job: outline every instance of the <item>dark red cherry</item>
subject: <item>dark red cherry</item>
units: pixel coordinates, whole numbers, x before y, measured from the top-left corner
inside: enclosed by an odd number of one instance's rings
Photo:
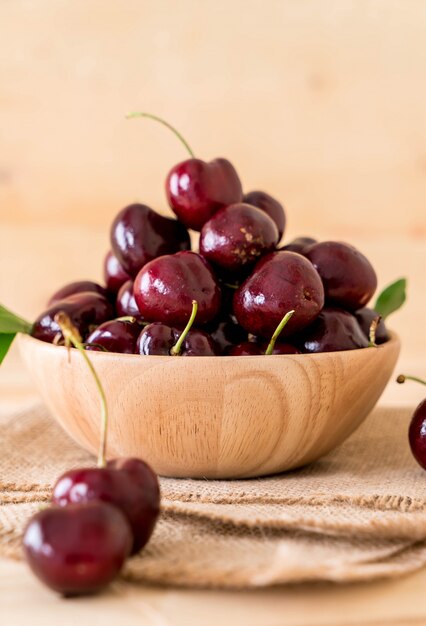
[[[142,317],[136,303],[133,291],[133,282],[134,281],[130,280],[124,283],[117,294],[116,305],[117,316],[121,317],[125,316],[129,316],[134,317],[137,319],[142,319]]]
[[[287,244],[283,246],[280,250],[286,251],[290,251],[295,252],[300,254],[304,254],[304,251],[312,245],[318,241],[310,237],[306,237],[302,236],[294,239]]]
[[[157,321],[179,327],[186,324],[191,314],[193,300],[198,302],[197,324],[204,324],[214,319],[220,310],[221,302],[221,294],[218,282],[208,264],[203,257],[196,253],[188,251],[184,251],[171,255],[162,256],[145,265],[136,277],[134,284],[134,292],[136,303],[143,318],[149,321]]]
[[[134,535],[133,553],[140,551],[146,544],[151,536],[158,518],[160,510],[160,489],[158,479],[156,474],[148,464],[141,460],[136,458],[121,458],[108,461],[107,468],[116,470],[124,474],[128,480],[127,484],[132,483],[134,489],[132,498],[129,491],[124,499],[123,495],[123,510],[129,519]]]
[[[413,456],[422,468],[426,470],[426,398],[417,407],[412,417],[409,429],[409,441]]]
[[[164,324],[157,322],[146,326],[140,334],[137,342],[136,353],[143,355],[157,355],[168,356],[172,354],[172,350],[176,345],[182,332],[183,331]],[[214,356],[218,354],[218,350],[212,337],[205,332],[195,329],[188,332],[182,346],[180,353],[181,356]]]
[[[49,306],[72,295],[85,292],[86,293],[88,292],[101,294],[102,296],[107,297],[107,290],[103,287],[97,283],[92,281],[77,281],[65,285],[54,293],[50,298],[48,302]]]
[[[183,356],[218,356],[219,351],[212,337],[204,331],[198,329],[194,329],[189,331],[183,344],[181,354]]]
[[[31,333],[36,338],[46,342],[56,342],[62,338],[62,334],[60,328],[54,319],[56,314],[61,311],[67,314],[71,320],[72,324],[76,327],[84,340],[93,328],[112,318],[114,314],[112,306],[108,300],[100,294],[92,292],[82,292],[70,296],[53,304],[36,318]]]
[[[274,347],[272,351],[273,355],[296,354],[301,354],[301,351],[295,346],[289,343],[277,342]],[[266,350],[268,344],[264,343],[262,347]]]
[[[135,353],[142,355],[154,355],[169,356],[172,349],[178,340],[178,336],[175,329],[160,322],[155,322],[151,324],[148,324],[141,332],[137,340]]]
[[[124,269],[129,275],[135,276],[146,263],[160,256],[177,252],[183,250],[189,250],[191,246],[189,235],[185,227],[179,221],[158,214],[148,206],[141,204],[133,204],[124,208],[116,217],[111,228],[111,240],[113,251]]]
[[[106,586],[117,576],[130,552],[132,544],[132,534],[128,521],[120,510],[104,502],[92,502],[83,504],[70,505],[66,507],[54,507],[43,509],[30,519],[25,531],[23,542],[25,557],[34,573],[42,582],[55,591],[67,596],[94,593]]]
[[[350,312],[334,307],[326,307],[321,312],[315,321],[306,329],[301,333],[300,340],[300,344],[302,351],[307,353],[328,352],[366,348],[369,344],[355,317]]]
[[[316,243],[304,251],[304,255],[310,260],[322,279],[324,287],[326,302],[351,310],[356,310],[365,306],[375,292],[377,285],[377,279],[375,271],[366,257],[354,247],[346,243],[331,241]]]
[[[138,552],[148,541],[152,533],[159,514],[160,494],[158,480],[152,469],[144,462],[137,458],[109,460],[106,468],[83,468],[71,470],[62,475],[55,484],[52,497],[53,503],[62,506],[93,501],[101,501],[109,503],[117,507],[126,517],[131,527],[133,535],[132,548],[132,553]]]
[[[239,344],[228,349],[227,354],[231,356],[241,356],[264,355],[268,344],[265,342],[247,341]],[[286,354],[300,354],[300,350],[291,344],[281,342],[277,342],[274,347],[272,353],[273,355]]]
[[[268,194],[262,191],[252,191],[244,195],[243,202],[254,206],[260,209],[270,216],[275,223],[278,229],[279,235],[279,241],[285,231],[286,219],[284,208],[278,201]]]
[[[100,347],[109,352],[133,354],[135,351],[136,341],[140,332],[141,328],[140,324],[134,320],[134,322],[116,319],[105,322],[96,328],[86,339],[86,349],[89,350],[95,349]]]
[[[129,275],[124,269],[112,251],[109,251],[106,256],[104,262],[104,278],[107,290],[110,294],[115,295],[123,284],[130,279]]]
[[[214,341],[221,353],[227,353],[228,348],[229,348],[247,340],[248,336],[247,331],[240,326],[233,315],[226,315],[228,316],[211,323],[206,329]]]
[[[227,355],[232,356],[257,356],[264,355],[264,351],[259,343],[249,341],[245,341],[233,346],[230,346],[227,350]]]
[[[237,273],[245,267],[249,268],[254,265],[259,258],[275,249],[279,239],[278,230],[274,221],[263,211],[249,204],[237,203],[220,209],[203,226],[200,237],[200,253],[213,265],[232,273]]]
[[[170,206],[180,220],[186,227],[199,231],[203,226],[215,213],[219,208],[242,201],[243,196],[241,183],[235,169],[228,160],[221,158],[216,159],[208,163],[199,159],[192,158],[175,165],[167,176],[166,185],[166,193]]]
[[[380,317],[378,313],[372,309],[367,307],[365,307],[354,312],[354,314],[365,336],[369,339],[370,337],[370,330],[372,322],[376,319]],[[378,345],[388,341],[389,337],[387,329],[384,320],[380,319],[376,329],[375,336],[375,341]]]
[[[275,252],[261,259],[250,276],[235,292],[233,305],[235,315],[240,325],[244,327],[249,333],[263,337],[267,339],[271,337],[284,315],[290,310],[294,310],[294,314],[283,330],[283,336],[288,336],[301,330],[310,324],[318,315],[324,304],[324,291],[320,277],[309,261],[301,255],[291,252]]]

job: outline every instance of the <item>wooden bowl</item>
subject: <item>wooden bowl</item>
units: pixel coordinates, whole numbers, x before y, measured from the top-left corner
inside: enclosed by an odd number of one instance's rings
[[[109,406],[108,456],[136,456],[148,461],[160,475],[177,477],[231,478],[260,476],[295,468],[316,460],[343,442],[362,422],[378,400],[393,371],[399,352],[399,339],[394,334],[388,342],[376,348],[319,354],[233,357],[173,357],[126,355],[90,351],[90,357],[105,387]],[[100,427],[100,401],[94,382],[82,357],[76,350],[72,350],[69,362],[67,350],[21,334],[19,341],[21,353],[50,411],[69,435],[84,448],[95,453],[98,446]]]

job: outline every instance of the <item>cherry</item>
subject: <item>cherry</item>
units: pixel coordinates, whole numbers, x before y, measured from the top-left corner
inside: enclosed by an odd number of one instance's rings
[[[106,256],[104,262],[104,278],[107,290],[110,294],[115,295],[123,284],[130,279],[129,275],[123,268],[117,258],[112,251],[109,251]]]
[[[356,310],[365,306],[375,292],[377,285],[377,279],[374,269],[366,257],[354,247],[346,243],[330,241],[326,241],[311,245],[303,254],[310,260],[320,275],[323,282],[326,301],[350,310]]]
[[[92,292],[83,292],[74,294],[62,300],[57,301],[53,304],[45,311],[39,315],[35,321],[31,332],[32,336],[43,341],[52,343],[60,341],[62,338],[61,330],[55,319],[56,314],[63,310],[70,318],[80,334],[84,338],[91,332],[92,328],[97,326],[107,320],[112,318],[114,313],[111,305],[107,299],[101,294]]]
[[[207,333],[200,330],[190,330],[193,324],[197,314],[198,308],[197,302],[193,300],[191,316],[184,330],[182,331],[159,322],[155,322],[145,327],[138,338],[136,352],[142,355],[160,355],[183,356],[214,356],[218,353],[214,340]]]
[[[317,243],[317,240],[310,237],[303,236],[296,238],[291,241],[287,244],[282,247],[281,250],[295,252],[300,254],[304,254],[304,251],[312,245]]]
[[[277,340],[293,315],[295,311],[289,311],[282,319],[275,330],[268,344],[262,341],[246,341],[232,347],[228,350],[228,354],[232,356],[266,355],[267,356],[275,354],[300,354],[300,351],[294,346],[290,344],[279,342]]]
[[[135,276],[144,265],[153,259],[162,255],[174,253],[183,250],[189,250],[191,246],[189,235],[185,227],[176,220],[160,215],[146,205],[140,204],[133,204],[124,208],[116,217],[111,228],[111,241],[113,250],[117,258],[124,269],[130,276]]]
[[[94,330],[86,339],[86,350],[91,350],[97,347],[103,348],[109,352],[133,354],[135,351],[136,341],[140,332],[140,326],[134,318],[118,319],[108,321],[103,323]]]
[[[118,459],[108,462],[107,468],[85,468],[75,469],[67,472],[60,477],[53,488],[52,503],[62,506],[66,506],[93,501],[101,501],[109,503],[118,508],[126,517],[132,530],[132,554],[139,552],[148,541],[152,533],[159,514],[159,507],[160,495],[157,477],[149,466],[139,459]]]
[[[262,191],[252,191],[243,195],[243,202],[254,206],[265,212],[275,223],[278,229],[279,239],[280,240],[284,233],[286,222],[286,218],[284,208],[278,201],[268,194]]]
[[[199,231],[202,227],[214,214],[217,210],[230,204],[242,201],[242,187],[237,172],[229,161],[223,158],[217,158],[207,163],[199,159],[191,158],[180,163],[173,167],[166,178],[166,193],[170,206],[180,220],[189,228]]]
[[[371,325],[374,320],[379,320],[375,331],[375,340],[376,344],[381,344],[388,341],[389,337],[387,329],[384,321],[377,312],[370,308],[365,307],[354,312],[354,314],[362,330],[367,338],[368,340],[370,336]]]
[[[197,322],[203,324],[213,320],[219,312],[221,304],[221,292],[217,281],[210,267],[203,257],[196,253],[184,250],[173,255],[167,255],[157,258],[143,267],[137,276],[134,283],[134,296],[140,312],[144,319],[150,321],[157,321],[176,326],[184,326],[191,314],[193,300],[198,301],[198,309]]]
[[[122,285],[117,295],[116,304],[116,309],[118,317],[129,316],[134,317],[139,320],[143,318],[142,317],[138,308],[136,302],[133,291],[133,281],[129,280]]]
[[[409,429],[409,441],[413,456],[424,470],[426,467],[426,398],[417,407],[412,417]]]
[[[242,356],[265,355],[266,344],[263,341],[262,343],[246,341],[234,346],[230,347],[227,354],[231,356]],[[285,343],[277,342],[271,354],[275,355],[282,354],[300,354],[300,350],[291,344]]]
[[[301,335],[300,341],[303,352],[311,353],[349,350],[368,347],[369,343],[366,337],[360,327],[355,317],[350,312],[334,307],[326,307],[321,312],[317,318]]]
[[[172,350],[177,343],[180,335],[182,331],[159,322],[155,322],[145,327],[138,338],[136,352],[142,355],[161,355],[163,356],[172,355]],[[193,330],[188,332],[186,339],[183,344],[180,356],[214,356],[218,353],[213,339],[207,333],[200,330]]]
[[[277,342],[274,347],[271,353],[273,355],[296,354],[301,354],[300,350],[295,346],[289,343]],[[266,344],[263,344],[262,348],[264,348]]]
[[[267,338],[271,336],[285,313],[290,310],[296,311],[283,332],[283,336],[288,336],[301,330],[310,324],[318,315],[324,305],[324,291],[320,277],[309,261],[301,255],[291,252],[274,252],[261,259],[254,269],[253,273],[235,292],[233,304],[235,315],[240,325],[252,334]]]
[[[212,264],[228,271],[238,273],[241,269],[253,266],[259,257],[275,249],[279,239],[278,230],[274,221],[265,212],[249,204],[237,203],[220,209],[203,226],[200,237],[200,253]]]
[[[409,442],[412,453],[419,465],[424,469],[426,469],[426,399],[424,399],[416,408],[411,419],[409,430]],[[426,386],[426,381],[420,378],[412,376],[400,375],[395,379],[401,384],[407,380],[411,380]]]
[[[169,173],[166,180],[166,193],[170,206],[179,219],[186,227],[199,231],[218,209],[234,203],[241,202],[243,196],[241,183],[235,169],[228,160],[221,158],[215,159],[208,163],[196,158],[188,143],[176,129],[163,119],[148,113],[131,113],[128,117],[143,117],[152,119],[162,124],[172,131],[182,143],[188,152],[191,158],[177,164]]]
[[[23,542],[25,556],[31,568],[38,578],[53,590],[68,596],[93,593],[103,588],[118,574],[130,552],[132,544],[132,534],[128,521],[120,510],[106,503],[98,502],[70,505],[65,508],[55,507],[44,509],[31,518],[25,530]]]
[[[234,346],[230,346],[227,351],[227,355],[232,356],[257,356],[264,355],[264,351],[259,343],[250,341],[244,341]]]
[[[85,292],[86,293],[88,292],[101,294],[102,296],[107,297],[108,293],[106,289],[97,283],[92,281],[77,281],[65,285],[54,293],[50,298],[47,305],[51,305],[72,295]]]
[[[234,316],[230,314],[223,318],[211,323],[207,328],[208,332],[220,351],[221,354],[225,353],[229,348],[247,340],[248,336],[247,331],[240,326]]]

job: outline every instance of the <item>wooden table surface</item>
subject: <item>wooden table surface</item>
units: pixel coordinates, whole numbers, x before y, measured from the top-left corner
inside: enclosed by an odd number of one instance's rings
[[[426,624],[426,606],[424,602],[426,569],[403,579],[349,585],[315,584],[292,586],[273,589],[236,592],[181,590],[116,583],[105,594],[87,599],[62,600],[40,585],[23,563],[0,559],[0,624],[17,626],[26,625],[75,624],[78,619],[104,626],[120,623],[150,626],[207,626],[220,624],[224,626],[321,626]],[[0,267],[8,269],[0,274],[1,301],[29,318],[41,309],[49,292],[68,280],[86,277],[98,278],[100,274],[100,259],[107,245],[106,232],[91,232],[57,228],[25,229],[15,226],[4,226],[0,233]],[[402,336],[403,348],[398,369],[425,377],[425,334],[421,325],[425,315],[426,293],[424,272],[425,248],[421,242],[384,240],[379,243],[372,241],[356,241],[375,261],[382,284],[401,273],[399,267],[410,276],[410,298],[406,310],[396,315],[392,326]],[[14,349],[0,371],[0,411],[5,413],[29,406],[38,396]],[[401,403],[415,406],[425,394],[415,383],[400,386],[391,381],[380,402],[390,404]]]

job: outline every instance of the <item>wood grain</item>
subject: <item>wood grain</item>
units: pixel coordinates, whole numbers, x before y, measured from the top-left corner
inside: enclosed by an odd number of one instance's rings
[[[134,456],[145,458],[161,476],[227,478],[259,476],[291,469],[316,460],[339,444],[355,430],[374,406],[390,377],[399,353],[399,340],[395,337],[377,348],[312,355],[292,355],[265,357],[164,357],[94,353],[90,355],[107,393],[110,415],[108,446],[108,456]],[[22,356],[51,412],[67,432],[86,449],[96,452],[99,440],[99,400],[94,383],[80,354],[72,350],[69,361],[66,349],[41,342],[28,336],[19,336],[19,343]]]

